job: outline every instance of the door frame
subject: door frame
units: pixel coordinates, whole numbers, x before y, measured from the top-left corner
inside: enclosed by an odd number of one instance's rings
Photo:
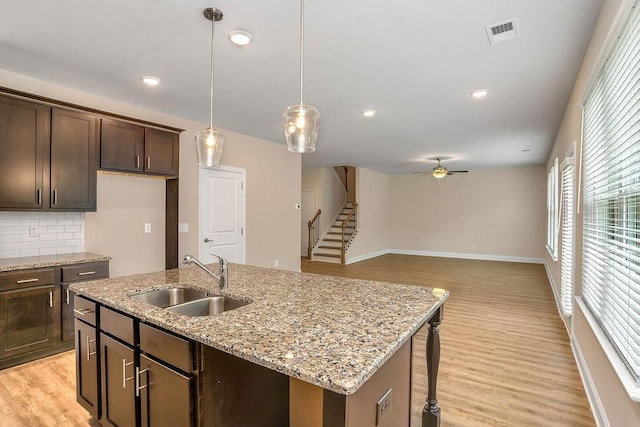
[[[244,187],[241,196],[242,209],[243,213],[242,224],[244,231],[242,235],[244,240],[243,251],[241,255],[242,264],[246,264],[247,233],[246,220],[247,216],[246,203],[246,170],[247,169],[229,166],[207,166],[199,165],[199,177],[198,222],[198,248],[199,258],[204,260],[205,249],[204,242],[203,225],[205,220],[204,215],[204,210],[202,201],[204,200],[206,187],[205,180],[205,173],[212,171],[229,172],[241,174]]]

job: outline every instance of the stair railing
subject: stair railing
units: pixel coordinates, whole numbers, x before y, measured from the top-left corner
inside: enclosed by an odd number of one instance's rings
[[[346,256],[346,250],[357,229],[357,224],[347,242],[345,239],[345,234],[346,228],[354,215],[355,215],[357,210],[358,204],[354,202],[351,211],[347,217],[342,221],[341,230],[342,231],[341,236],[341,264],[345,264]]]
[[[307,258],[311,261],[312,250],[315,245],[318,241],[320,236],[319,235],[319,220],[321,213],[321,209],[320,208],[312,219],[308,221],[308,227],[309,231],[308,236],[308,254]]]

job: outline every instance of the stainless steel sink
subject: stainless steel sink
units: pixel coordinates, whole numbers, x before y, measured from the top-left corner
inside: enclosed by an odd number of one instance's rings
[[[204,316],[215,315],[247,305],[249,302],[244,301],[228,297],[220,296],[214,296],[177,305],[167,308],[167,310],[176,313],[189,316]]]
[[[130,298],[159,307],[164,308],[204,298],[209,296],[208,292],[201,290],[178,287],[153,291],[131,296]]]

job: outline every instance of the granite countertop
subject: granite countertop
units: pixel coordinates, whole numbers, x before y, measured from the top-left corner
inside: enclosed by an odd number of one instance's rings
[[[105,261],[109,261],[112,257],[86,252],[80,253],[73,253],[53,255],[0,259],[0,272],[16,271],[20,270],[51,267],[65,265],[87,263]]]
[[[145,321],[225,352],[329,390],[348,395],[356,391],[430,318],[449,295],[447,290],[335,277],[234,264],[229,264],[229,289],[223,292],[218,290],[218,284],[195,266],[146,274],[72,284],[70,290]],[[214,293],[251,301],[248,305],[215,316],[190,317],[174,313],[130,298],[134,294],[177,286],[209,290]]]

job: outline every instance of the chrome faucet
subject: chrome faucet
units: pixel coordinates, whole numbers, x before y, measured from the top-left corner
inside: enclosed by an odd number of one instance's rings
[[[218,258],[219,262],[219,273],[217,274],[213,272],[206,267],[198,260],[194,257],[190,255],[185,255],[183,259],[183,264],[189,265],[193,263],[195,264],[211,276],[218,282],[220,290],[226,290],[228,287],[228,264],[227,260],[217,255],[212,255]]]

